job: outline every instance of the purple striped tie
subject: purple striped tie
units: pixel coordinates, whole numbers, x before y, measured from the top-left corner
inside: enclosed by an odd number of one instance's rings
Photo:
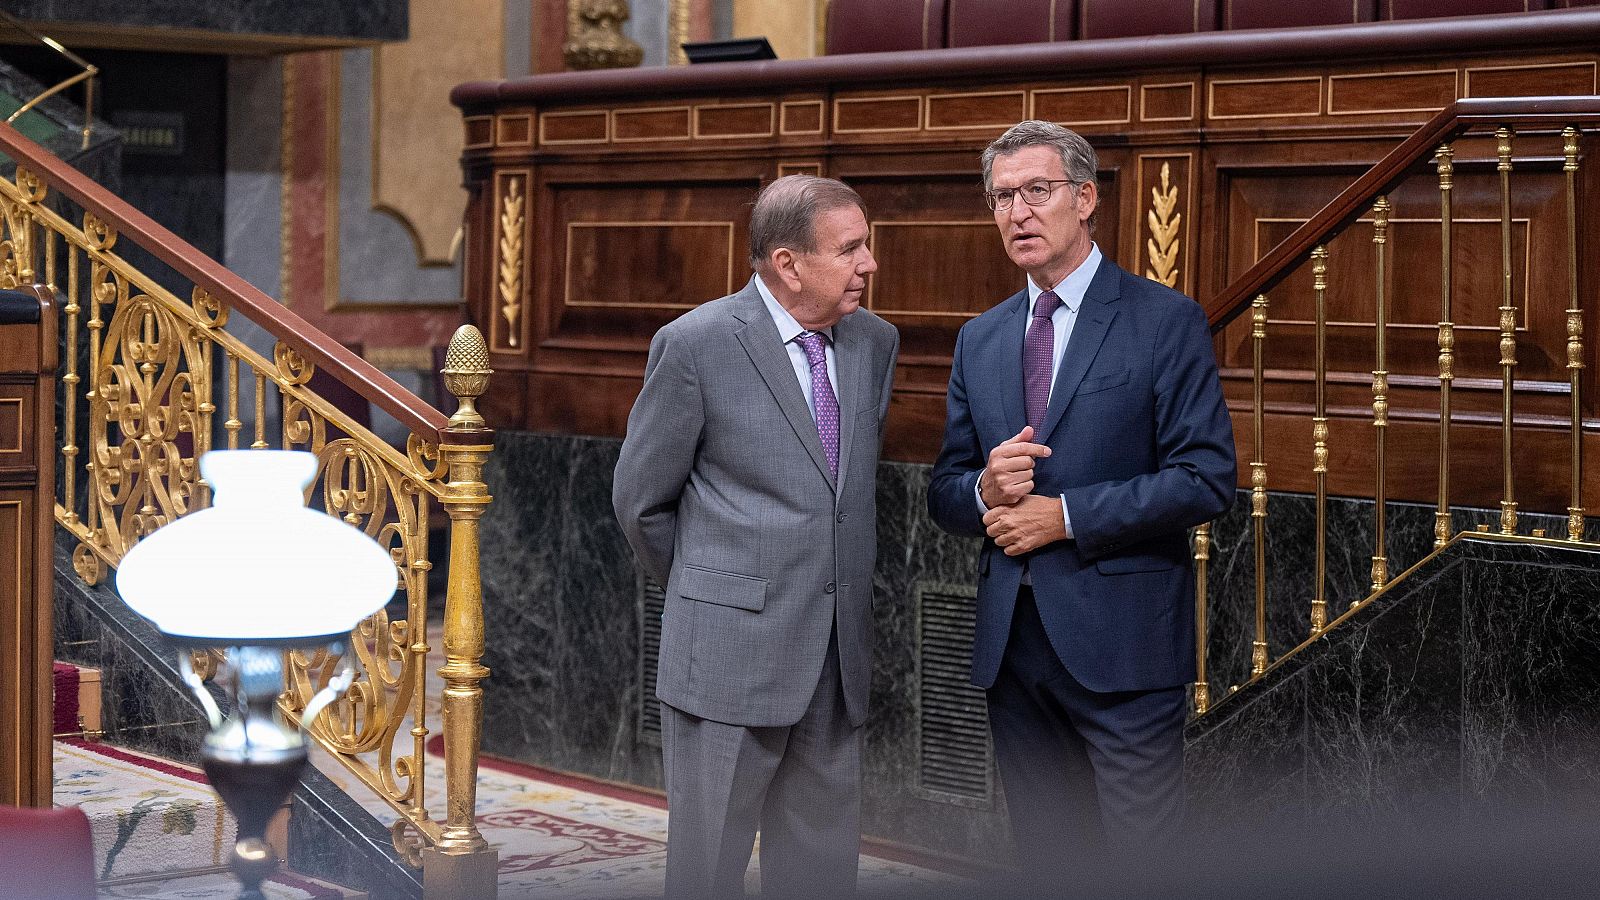
[[[825,337],[817,332],[803,331],[795,339],[805,351],[810,369],[814,413],[819,435],[828,463],[830,474],[837,478],[839,450],[839,407],[828,374],[824,341]]]
[[[1044,291],[1037,298],[1024,345],[1024,381],[1027,424],[1033,427],[1035,442],[1041,439],[1040,431],[1045,418],[1050,395],[1054,357],[1054,328],[1051,315],[1062,303],[1053,291]]]

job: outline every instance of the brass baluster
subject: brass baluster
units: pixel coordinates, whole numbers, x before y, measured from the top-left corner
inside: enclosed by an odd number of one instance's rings
[[[1385,532],[1386,516],[1386,474],[1385,453],[1388,407],[1388,386],[1386,362],[1387,303],[1386,294],[1388,225],[1391,204],[1386,195],[1377,198],[1374,204],[1374,231],[1372,239],[1376,255],[1376,363],[1372,382],[1375,437],[1374,465],[1375,546],[1371,570],[1371,589],[1376,590],[1383,588],[1389,579]]]
[[[269,446],[265,439],[266,430],[265,411],[266,375],[257,369],[254,373],[255,377],[254,407],[255,419],[254,429],[255,439],[251,445],[251,449],[264,449]]]
[[[90,318],[85,325],[89,334],[88,375],[88,390],[85,397],[89,418],[94,420],[99,394],[100,368],[99,364],[102,334],[106,324],[101,315],[101,289],[110,283],[97,279],[103,264],[92,261],[88,292]],[[101,477],[94,447],[86,456],[87,527],[92,537],[99,538],[97,533],[101,523],[98,483]],[[91,420],[89,439],[92,446],[94,425]],[[86,214],[86,232],[89,218]]]
[[[77,388],[81,380],[78,370],[77,340],[78,318],[81,308],[79,302],[79,252],[76,246],[69,244],[67,248],[68,256],[68,271],[64,312],[66,316],[65,353],[66,372],[63,376],[63,421],[64,441],[61,448],[65,515],[67,524],[75,524],[78,520],[75,491],[75,461],[78,454],[76,422]]]
[[[483,707],[481,680],[490,673],[480,662],[486,641],[479,564],[479,519],[490,498],[482,478],[484,464],[493,448],[492,435],[475,408],[475,399],[485,390],[491,371],[483,337],[473,326],[462,326],[451,339],[443,372],[447,388],[459,402],[439,451],[449,470],[448,494],[441,502],[451,519],[451,551],[443,634],[446,662],[439,672],[446,682],[441,703],[446,752],[446,819],[436,846],[423,849],[425,891],[435,878],[458,896],[495,897],[497,852],[490,848],[475,825],[476,774],[482,735]]]
[[[1268,658],[1265,605],[1266,591],[1265,522],[1267,514],[1267,474],[1264,456],[1263,416],[1264,344],[1268,311],[1268,301],[1265,295],[1258,295],[1252,304],[1252,336],[1254,360],[1253,384],[1254,459],[1251,464],[1252,502],[1252,517],[1254,541],[1255,591],[1255,639],[1252,646],[1252,678],[1261,675],[1266,669]]]
[[[413,759],[420,762],[426,759],[426,743],[429,732],[426,722],[427,700],[427,682],[426,661],[431,648],[427,642],[428,618],[428,571],[433,567],[427,556],[430,499],[426,492],[418,491],[418,518],[414,524],[413,537],[423,550],[421,556],[410,561],[411,572],[407,582],[409,644],[407,650],[417,661],[413,686],[412,720]],[[425,784],[426,766],[418,765],[415,773],[410,817],[415,823],[428,820]]]
[[[1313,424],[1313,470],[1316,482],[1315,569],[1314,597],[1311,609],[1311,633],[1314,637],[1327,626],[1327,612],[1325,591],[1326,571],[1326,486],[1328,457],[1328,422],[1326,414],[1326,361],[1325,357],[1327,266],[1328,253],[1326,245],[1318,244],[1311,253],[1315,310],[1315,341],[1314,345],[1315,401]]]
[[[1514,475],[1512,467],[1513,441],[1513,407],[1514,371],[1517,364],[1515,327],[1517,312],[1512,293],[1512,231],[1510,181],[1512,166],[1512,130],[1506,126],[1496,130],[1501,203],[1502,304],[1499,308],[1500,318],[1500,346],[1502,374],[1502,436],[1503,496],[1501,502],[1500,533],[1515,534],[1518,516],[1514,490]]]
[[[239,417],[239,393],[240,361],[235,353],[228,351],[226,355],[228,364],[227,393],[227,418],[223,424],[227,435],[228,450],[238,449],[239,433],[242,427],[242,422]]]
[[[1435,516],[1435,547],[1443,546],[1453,535],[1449,502],[1451,394],[1453,375],[1454,340],[1452,315],[1453,225],[1453,148],[1447,143],[1436,152],[1441,208],[1441,317],[1438,327],[1440,398],[1438,488],[1438,498]]]
[[[1563,167],[1566,177],[1567,251],[1569,302],[1567,310],[1567,366],[1570,382],[1571,426],[1571,497],[1568,513],[1567,531],[1569,540],[1583,540],[1585,512],[1582,491],[1583,466],[1582,457],[1582,419],[1580,387],[1583,367],[1582,312],[1578,291],[1578,258],[1576,196],[1578,133],[1576,128],[1568,126],[1562,132],[1565,161]]]
[[[1197,715],[1204,714],[1209,708],[1209,686],[1207,680],[1207,573],[1210,554],[1210,522],[1197,527],[1194,533],[1194,550],[1196,589],[1196,628],[1197,678],[1194,688],[1194,706]]]

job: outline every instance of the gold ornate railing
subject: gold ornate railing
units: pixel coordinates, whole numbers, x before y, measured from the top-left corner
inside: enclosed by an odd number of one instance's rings
[[[307,498],[390,548],[405,606],[403,619],[378,613],[353,631],[350,642],[360,675],[343,700],[330,706],[307,728],[313,739],[398,812],[395,842],[423,871],[427,896],[488,897],[495,892],[495,856],[474,825],[476,772],[481,735],[484,628],[478,566],[477,520],[490,498],[481,476],[493,439],[473,405],[489,379],[486,350],[478,331],[465,325],[450,343],[444,375],[460,407],[449,420],[342,346],[7,126],[0,126],[0,150],[19,164],[14,179],[0,178],[0,286],[42,283],[61,298],[63,352],[58,523],[78,540],[73,566],[86,582],[99,582],[130,547],[164,523],[208,505],[209,491],[198,472],[198,458],[213,447],[301,449],[316,454],[321,466]],[[445,753],[444,809],[429,805],[424,748],[430,733],[427,694],[429,528],[442,511],[449,525],[451,547],[443,628],[442,707]],[[410,431],[404,449],[394,448],[309,386],[317,371],[329,374],[399,420]],[[334,673],[336,659],[295,653],[282,707],[293,718]],[[187,298],[169,290],[118,252],[131,243],[174,269],[190,286]],[[228,325],[242,317],[270,336],[270,347],[246,341]]]
[[[1254,609],[1252,633],[1230,642],[1239,647],[1248,641],[1250,682],[1306,647],[1393,584],[1387,479],[1395,447],[1388,442],[1392,422],[1391,312],[1397,232],[1393,229],[1396,191],[1418,186],[1413,179],[1433,179],[1428,189],[1437,191],[1440,229],[1439,320],[1436,325],[1437,375],[1404,377],[1411,390],[1437,383],[1437,497],[1433,515],[1433,554],[1454,540],[1456,515],[1467,513],[1451,504],[1452,423],[1461,424],[1452,406],[1452,387],[1458,380],[1458,323],[1454,303],[1465,273],[1484,281],[1491,276],[1499,299],[1497,326],[1474,325],[1477,331],[1497,331],[1500,410],[1474,414],[1475,427],[1497,426],[1500,474],[1497,522],[1477,523],[1477,530],[1518,536],[1526,517],[1519,515],[1518,487],[1568,495],[1567,509],[1548,514],[1566,520],[1559,539],[1533,527],[1525,536],[1566,542],[1585,542],[1584,278],[1592,279],[1593,231],[1580,232],[1580,151],[1587,130],[1590,135],[1600,125],[1600,97],[1458,100],[1431,120],[1270,251],[1208,304],[1214,333],[1251,310],[1252,401],[1247,415],[1252,429],[1250,536],[1253,540]],[[1329,323],[1330,261],[1341,234],[1345,250],[1371,260],[1371,493],[1351,494],[1373,501],[1369,584],[1348,610],[1330,621],[1328,586],[1329,364],[1326,356]],[[1313,321],[1294,323],[1310,332],[1313,396],[1305,470],[1310,473],[1315,507],[1312,582],[1292,598],[1270,598],[1267,547],[1271,534],[1264,434],[1268,409],[1281,418],[1294,404],[1265,401],[1264,349],[1272,339],[1269,298],[1297,273],[1309,273]],[[1514,401],[1518,395],[1518,348],[1531,339],[1526,297],[1520,308],[1512,285],[1520,272],[1514,265],[1514,197],[1520,150],[1523,161],[1560,169],[1565,221],[1550,227],[1560,232],[1559,246],[1544,249],[1562,255],[1560,272],[1565,282],[1565,384],[1542,384],[1542,392],[1570,394],[1569,411],[1561,421],[1548,413],[1519,418]],[[1465,259],[1454,239],[1458,170],[1468,155],[1479,172],[1493,172],[1498,186],[1498,259]],[[1207,659],[1216,631],[1208,620],[1219,602],[1207,570],[1215,570],[1217,522],[1196,529],[1198,680],[1194,688],[1197,713],[1213,707]],[[1308,635],[1274,660],[1269,658],[1268,604],[1309,597]],[[1519,429],[1564,430],[1566,465],[1531,468],[1515,454]],[[1557,492],[1548,490],[1552,476],[1569,482]],[[1421,421],[1420,409],[1406,409],[1408,420]],[[1474,387],[1480,392],[1490,390],[1482,377]],[[1538,252],[1528,237],[1523,254]]]

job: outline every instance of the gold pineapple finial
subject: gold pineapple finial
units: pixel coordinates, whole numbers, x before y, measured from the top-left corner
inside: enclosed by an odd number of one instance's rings
[[[475,407],[475,401],[485,390],[493,371],[490,367],[486,342],[478,329],[469,324],[459,327],[452,337],[446,353],[445,367],[441,370],[446,388],[458,400],[458,410],[450,417],[449,424],[452,429],[482,429],[486,423]]]

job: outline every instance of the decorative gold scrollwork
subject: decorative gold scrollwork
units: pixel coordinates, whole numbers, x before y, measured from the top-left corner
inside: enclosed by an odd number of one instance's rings
[[[517,327],[522,304],[524,196],[519,193],[520,178],[506,179],[506,192],[502,200],[502,209],[499,222],[501,234],[499,245],[499,273],[498,290],[502,304],[501,311],[506,321],[507,343],[513,347],[518,346],[519,336]]]
[[[280,341],[274,345],[274,361],[279,378],[291,385],[306,385],[315,373],[315,366],[295,349]]]
[[[30,203],[38,203],[44,200],[48,192],[48,186],[32,171],[18,166],[14,182],[24,196],[25,202]]]
[[[1151,187],[1152,205],[1146,216],[1151,233],[1146,249],[1150,262],[1146,277],[1176,289],[1179,274],[1178,261],[1181,244],[1178,235],[1183,215],[1177,211],[1179,195],[1178,186],[1171,182],[1170,164],[1163,161],[1160,172],[1160,187]]]
[[[72,555],[72,562],[74,570],[86,584],[92,586],[97,585],[104,576],[105,570],[104,564],[99,557],[89,545],[80,542],[74,549]]]
[[[192,291],[191,304],[198,317],[200,326],[209,329],[217,329],[226,325],[228,318],[229,309],[213,294],[203,288],[196,286]]]
[[[91,213],[85,212],[83,219],[83,231],[90,250],[110,250],[115,244],[117,237],[116,231],[108,224]]]
[[[447,475],[448,465],[442,458],[437,445],[427,441],[414,434],[409,434],[407,441],[407,454],[409,460],[424,480],[430,482],[441,481]]]
[[[202,396],[210,397],[201,351],[192,329],[169,309],[144,293],[129,296],[120,275],[99,283],[98,294],[127,298],[117,302],[94,368],[89,449],[100,476],[91,491],[107,544],[119,556],[145,535],[195,507],[198,483],[196,436],[201,427],[199,413]]]

